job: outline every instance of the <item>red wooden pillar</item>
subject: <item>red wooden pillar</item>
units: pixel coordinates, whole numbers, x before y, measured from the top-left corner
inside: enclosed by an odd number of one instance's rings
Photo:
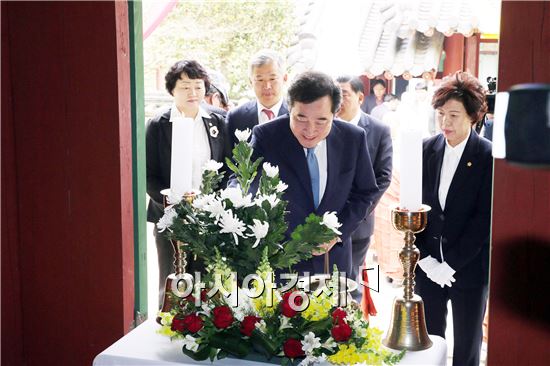
[[[444,65],[443,76],[446,76],[455,72],[463,70],[464,50],[464,35],[457,33],[449,37],[445,37],[444,44],[445,55]]]
[[[90,365],[94,356],[129,330],[133,320],[133,239],[131,125],[128,20],[128,3],[118,2],[2,2],[2,338],[2,365]]]
[[[479,58],[480,38],[480,34],[478,33],[468,37],[464,38],[464,70],[470,73],[476,77],[478,76],[479,66]]]
[[[546,292],[550,286],[547,268],[550,261],[550,226],[547,221],[550,216],[550,169],[530,169],[512,165],[502,160],[495,160],[493,195],[492,242],[489,313],[488,366],[523,365],[548,365],[550,361],[549,335],[550,317]],[[530,82],[550,82],[550,2],[520,2],[502,1],[499,60],[498,89],[504,91],[516,84]]]

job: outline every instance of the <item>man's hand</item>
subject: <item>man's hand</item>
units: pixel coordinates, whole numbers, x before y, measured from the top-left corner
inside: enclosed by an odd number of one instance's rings
[[[320,244],[317,249],[316,249],[311,253],[315,256],[319,256],[324,254],[330,251],[334,245],[340,241],[340,238],[337,237],[327,243]]]

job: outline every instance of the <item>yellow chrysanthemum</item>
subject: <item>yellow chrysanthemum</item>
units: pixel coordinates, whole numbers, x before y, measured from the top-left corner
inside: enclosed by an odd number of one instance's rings
[[[269,291],[264,289],[264,293],[260,297],[251,299],[256,312],[260,317],[265,317],[273,314],[275,311],[279,302],[279,300],[275,292],[271,293],[272,297],[268,298]]]
[[[309,306],[302,312],[302,316],[306,319],[310,321],[318,321],[326,318],[330,315],[329,312],[332,306],[331,298],[324,294],[319,295],[321,296],[309,296]]]

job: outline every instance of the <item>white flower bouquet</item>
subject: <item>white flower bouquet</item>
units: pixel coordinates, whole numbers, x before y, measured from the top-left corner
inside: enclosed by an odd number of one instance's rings
[[[234,174],[238,186],[217,190],[224,176],[219,170],[223,164],[213,161],[208,162],[204,168],[201,190],[193,202],[189,203],[181,197],[169,197],[165,213],[157,225],[158,229],[171,239],[186,242],[190,251],[204,260],[206,265],[212,265],[215,257],[222,257],[230,269],[236,272],[241,279],[257,270],[263,254],[266,249],[270,265],[275,269],[285,269],[312,256],[312,251],[322,244],[330,241],[341,233],[337,230],[341,225],[334,213],[325,213],[323,217],[312,214],[287,237],[286,233],[288,228],[285,218],[286,201],[282,198],[287,185],[280,180],[278,167],[265,162],[258,173],[262,158],[252,161],[253,148],[247,143],[251,130],[235,132],[239,142],[233,150],[233,160],[227,159],[227,165]]]

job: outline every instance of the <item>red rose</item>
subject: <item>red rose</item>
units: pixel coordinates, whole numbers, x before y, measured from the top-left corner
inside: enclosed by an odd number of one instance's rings
[[[200,294],[200,297],[202,302],[206,302],[208,298],[207,296],[208,290],[204,289],[203,289]],[[191,303],[195,303],[196,300],[194,296],[190,293],[183,299]]]
[[[293,292],[288,292],[283,295],[283,299],[281,303],[281,311],[283,315],[289,318],[290,318],[294,317],[297,313],[297,311],[292,308],[290,302],[290,297]],[[295,307],[297,306],[301,306],[303,302],[303,298],[299,296],[295,296],[297,297],[294,297],[294,303]]]
[[[289,357],[290,358],[294,358],[304,356],[305,354],[302,348],[302,345],[300,341],[295,339],[290,338],[285,341],[283,345],[283,349],[285,356]]]
[[[171,330],[173,331],[177,331],[182,332],[186,329],[184,322],[184,319],[178,318],[173,318],[171,326]]]
[[[220,329],[224,329],[230,326],[233,322],[233,316],[231,311],[229,307],[227,306],[219,306],[213,309],[213,311],[214,319],[213,317],[213,322],[216,327]]]
[[[183,322],[185,326],[185,328],[191,332],[191,333],[195,333],[202,329],[203,327],[203,321],[200,317],[195,314],[191,314],[184,317]]]
[[[341,322],[340,324],[334,325],[331,331],[331,334],[335,341],[339,342],[346,341],[351,337],[352,331],[351,327],[346,323],[345,322]]]
[[[261,320],[261,318],[260,317],[252,316],[245,316],[242,322],[241,321],[241,326],[240,330],[243,335],[251,337],[253,331],[255,328],[255,324]]]
[[[346,311],[341,308],[338,308],[334,310],[332,314],[333,322],[336,323],[340,324],[343,322],[347,315]]]

